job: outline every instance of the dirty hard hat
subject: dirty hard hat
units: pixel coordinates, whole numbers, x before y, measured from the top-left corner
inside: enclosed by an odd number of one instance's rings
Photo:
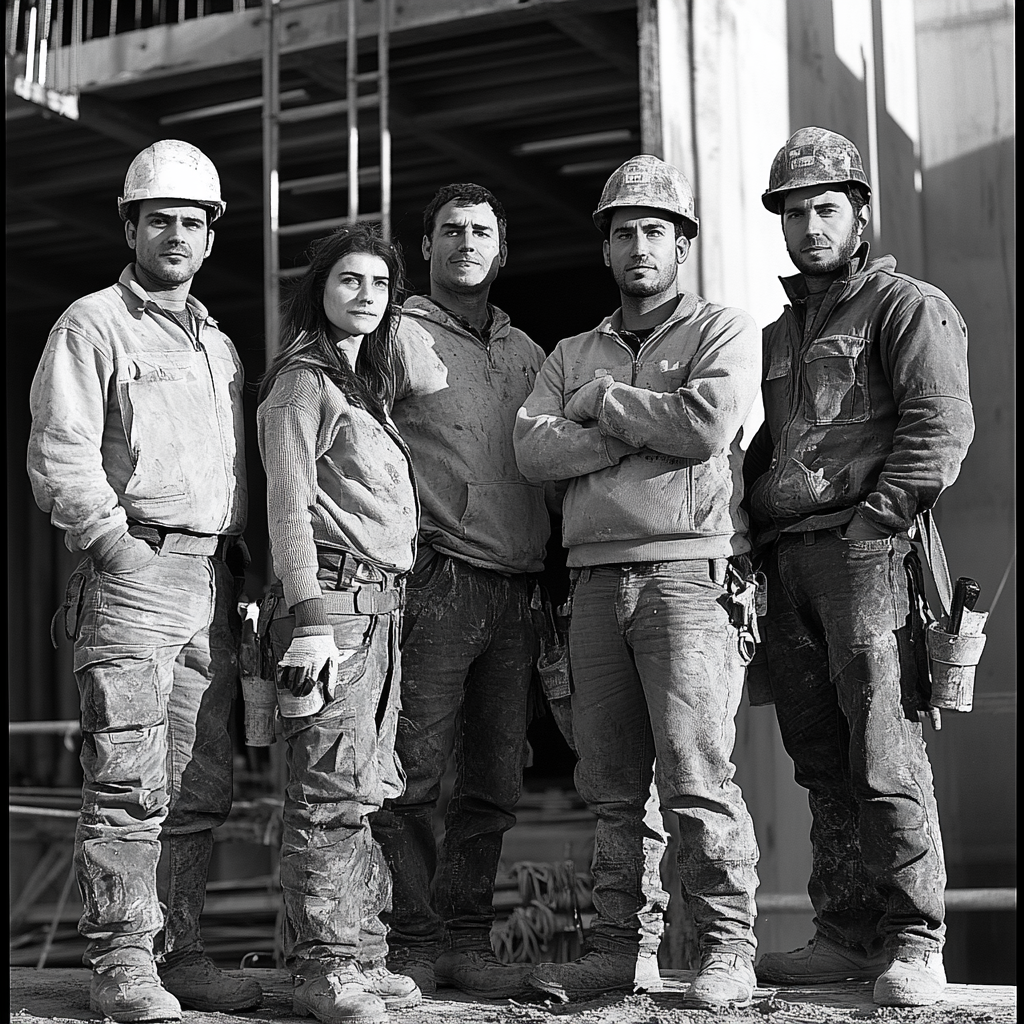
[[[805,127],[795,132],[774,158],[770,172],[768,189],[762,194],[762,203],[769,212],[782,213],[785,195],[789,191],[814,185],[855,183],[861,186],[869,198],[871,191],[863,167],[861,156],[855,145],[842,135],[820,127]]]
[[[133,202],[149,199],[186,199],[208,209],[210,224],[222,215],[227,204],[222,200],[218,173],[211,160],[198,148],[186,142],[172,139],[158,141],[140,152],[133,160],[126,174],[123,193],[118,199],[118,210],[123,221],[127,219],[128,206]]]
[[[699,223],[694,211],[694,197],[689,182],[678,169],[653,155],[643,154],[629,159],[613,172],[604,186],[597,209],[593,212],[593,220],[599,231],[606,235],[611,219],[611,211],[617,207],[648,207],[666,211],[682,222],[684,235],[691,240],[698,235]]]

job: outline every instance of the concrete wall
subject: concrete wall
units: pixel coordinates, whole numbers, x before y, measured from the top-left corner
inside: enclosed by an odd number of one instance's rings
[[[701,232],[685,270],[683,285],[715,301],[747,308],[762,326],[778,316],[784,300],[776,277],[793,273],[777,219],[766,214],[760,203],[771,160],[790,133],[803,125],[828,126],[852,139],[861,150],[875,194],[867,237],[875,254],[892,253],[900,270],[943,287],[964,314],[971,336],[970,366],[979,432],[957,484],[942,498],[938,513],[953,576],[974,575],[983,587],[982,607],[989,607],[1013,551],[1013,390],[1014,311],[1012,3],[984,0],[640,0],[641,69],[661,90],[644,111],[644,148],[678,164],[694,185]],[[990,639],[978,676],[976,710],[969,716],[947,713],[943,732],[929,735],[952,887],[1015,885],[1014,742],[1015,715],[1013,572],[987,629]],[[761,893],[803,892],[810,868],[809,817],[804,792],[796,787],[771,709],[743,707],[738,717],[737,776],[754,817],[761,851]],[[947,969],[953,981],[1006,981],[994,965],[1007,945],[997,915],[952,915]],[[762,949],[793,948],[810,936],[810,914],[764,914],[756,931]],[[649,28],[645,57],[645,10],[657,28]]]
[[[1015,580],[1015,410],[1014,23],[1012,2],[997,0],[915,0],[920,113],[925,277],[949,294],[967,321],[976,436],[956,484],[940,500],[937,514],[953,575],[975,576],[982,588],[981,609],[989,608],[1008,567],[1011,571],[987,626],[988,643],[977,674],[975,707],[970,715],[946,715],[946,729],[931,743],[951,886],[1016,884],[1016,699]],[[988,980],[997,969],[1013,978],[1015,915],[962,915],[950,921],[948,945],[960,953],[974,980]]]

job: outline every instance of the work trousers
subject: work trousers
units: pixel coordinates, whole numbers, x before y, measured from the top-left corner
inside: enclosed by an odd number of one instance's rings
[[[520,795],[526,746],[527,700],[537,648],[524,576],[503,576],[439,554],[427,568],[409,579],[403,633],[403,708],[398,728],[397,751],[407,777],[405,794],[389,801],[372,823],[391,870],[394,886],[390,941],[392,948],[414,947],[426,956],[437,954],[444,940],[453,946],[489,948],[494,883],[504,832],[516,822],[512,810]],[[454,747],[456,778],[444,821],[444,836],[439,853],[432,822],[448,760]]]
[[[737,629],[730,620],[725,582],[726,558],[601,566],[579,570],[573,587],[570,653],[575,688],[572,699],[573,731],[580,758],[574,773],[577,789],[597,818],[593,867],[595,919],[591,945],[595,949],[635,955],[656,952],[669,895],[659,885],[658,867],[666,845],[664,829],[644,812],[653,776],[663,811],[677,816],[680,834],[678,858],[682,894],[697,929],[701,952],[716,948],[753,956],[757,849],[752,822],[736,783],[731,758],[744,670]]]
[[[83,962],[92,968],[151,963],[155,953],[168,961],[203,948],[199,928],[213,839],[211,830],[226,819],[232,799],[232,752],[228,721],[237,678],[237,646],[240,624],[235,603],[235,581],[224,562],[208,556],[162,553],[141,567],[122,574],[101,572],[87,559],[71,578],[79,596],[67,608],[66,626],[75,638],[74,668],[81,697],[83,802],[75,839],[75,863],[84,905],[79,931],[89,940]],[[157,872],[162,842],[167,852],[167,890],[158,893]]]
[[[915,653],[905,563],[911,544],[905,536],[870,540],[847,540],[835,529],[781,536],[767,558],[768,602],[766,653],[771,687],[783,741],[794,762],[796,781],[808,791],[812,820],[813,863],[808,889],[815,910],[817,930],[834,942],[872,954],[883,948],[891,956],[940,950],[944,940],[944,892],[946,877],[932,774],[917,713],[923,705]]]
[[[281,719],[287,747],[288,781],[285,794],[280,872],[284,906],[284,951],[286,964],[297,976],[312,977],[351,960],[367,966],[385,961],[387,930],[380,916],[390,904],[391,882],[385,861],[371,833],[368,816],[403,789],[404,782],[393,744],[400,707],[399,610],[376,615],[332,613],[328,605],[328,616],[341,657],[335,696],[315,715]],[[286,614],[273,619],[269,630],[276,663],[291,643],[294,617]],[[368,584],[365,589],[381,589],[380,585]]]

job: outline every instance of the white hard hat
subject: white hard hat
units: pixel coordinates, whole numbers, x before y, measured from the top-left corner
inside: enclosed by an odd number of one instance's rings
[[[118,208],[122,221],[127,220],[127,209],[130,203],[148,199],[173,198],[190,200],[208,209],[211,223],[221,216],[226,208],[226,203],[222,200],[218,173],[211,160],[198,148],[184,141],[171,139],[158,141],[140,152],[133,160],[126,174],[123,193],[118,199]]]

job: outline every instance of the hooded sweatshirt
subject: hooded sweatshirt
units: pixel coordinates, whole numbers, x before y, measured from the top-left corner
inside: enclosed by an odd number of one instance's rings
[[[528,481],[518,470],[512,443],[516,412],[531,390],[545,353],[527,335],[511,326],[507,314],[490,305],[491,325],[485,342],[468,325],[425,296],[406,300],[398,334],[401,357],[400,378],[392,415],[412,455],[421,502],[420,544],[478,567],[510,575],[542,570],[550,528],[543,486]]]

